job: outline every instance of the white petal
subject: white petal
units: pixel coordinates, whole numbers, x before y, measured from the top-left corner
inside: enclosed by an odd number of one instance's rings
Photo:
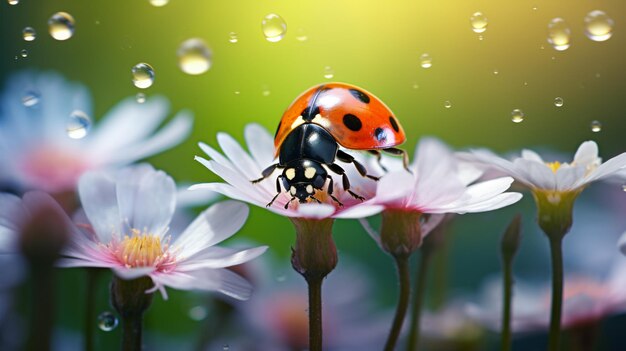
[[[226,133],[218,133],[217,138],[218,142],[224,153],[230,160],[234,161],[233,165],[243,174],[253,179],[260,177],[263,168],[255,163],[250,156],[239,144],[236,140]],[[267,164],[265,167],[269,166],[271,164]]]
[[[422,237],[426,237],[429,234],[438,226],[442,223],[446,216],[445,214],[431,214],[428,218],[426,222],[421,226],[421,233]]]
[[[477,203],[458,204],[457,206],[433,211],[430,213],[456,213],[460,214],[469,213],[473,213],[491,211],[505,207],[517,202],[523,197],[521,193],[507,192],[496,196],[487,200]]]
[[[535,152],[531,150],[525,149],[524,148],[521,152],[521,157],[526,160],[541,163],[545,163],[545,162],[541,157],[540,155]]]
[[[337,218],[350,219],[357,218],[355,219],[362,218],[372,216],[379,213],[385,209],[385,207],[380,205],[370,205],[363,203],[365,204],[358,204],[350,207],[345,210],[342,210],[332,217]]]
[[[333,215],[336,210],[334,206],[327,204],[307,203],[305,204],[300,204],[297,209],[298,217],[307,218],[320,219],[327,218]]]
[[[242,203],[234,201],[223,201],[212,206],[200,214],[175,241],[173,244],[176,248],[181,248],[181,255],[185,257],[190,257],[199,252],[228,238],[237,232],[243,225],[247,218],[249,211],[248,207]]]
[[[155,271],[155,267],[143,267],[131,268],[117,267],[112,269],[115,275],[122,279],[126,280],[130,280],[149,275],[151,273]]]
[[[598,160],[598,148],[597,144],[593,141],[584,141],[579,147],[574,157],[573,163],[580,165],[585,166],[596,163]]]
[[[577,185],[580,186],[598,180],[611,177],[613,176],[617,176],[619,172],[626,171],[626,152],[616,156],[603,163],[599,166]]]
[[[402,204],[406,202],[406,199],[410,198],[414,192],[415,176],[403,170],[391,172],[386,174],[378,181],[376,195],[375,197],[376,203],[389,204],[393,203]]]
[[[532,182],[527,178],[525,174],[520,173],[515,165],[510,161],[498,156],[490,151],[485,149],[481,149],[477,150],[470,150],[470,152],[461,152],[457,153],[457,157],[464,160],[490,166],[502,172],[515,178],[515,179],[528,185],[532,185]]]
[[[183,272],[204,268],[222,268],[234,266],[245,263],[261,255],[267,250],[268,246],[263,246],[245,250],[230,252],[224,252],[224,250],[215,250],[215,248],[209,248],[204,250],[185,260],[177,266],[177,270]]]
[[[577,183],[583,179],[585,172],[585,167],[580,165],[572,165],[562,164],[556,172],[557,190],[562,191],[569,190],[577,187]]]
[[[463,184],[468,185],[474,182],[480,178],[484,173],[484,169],[487,168],[485,165],[478,165],[470,162],[460,161],[458,164],[458,176],[460,180],[461,180]]]
[[[110,268],[119,267],[119,264],[115,264],[108,262],[94,260],[90,260],[71,258],[60,258],[55,262],[55,266],[63,268],[81,268],[85,267],[102,268]]]
[[[100,242],[106,243],[110,242],[112,233],[122,233],[122,223],[118,206],[117,199],[115,181],[110,175],[103,172],[98,172],[93,171],[83,174],[79,180],[78,189],[81,202],[86,215],[94,229]]]
[[[218,291],[237,299],[244,300],[250,297],[252,289],[251,285],[245,279],[226,269],[203,269],[187,272],[174,272],[166,274],[153,274],[152,278],[155,283],[169,286],[176,289],[185,290],[201,290]]]
[[[198,145],[201,149],[203,151],[213,160],[221,164],[230,168],[234,168],[233,164],[225,157],[220,153],[208,145],[202,142],[198,143]],[[199,159],[203,159],[202,157],[196,156],[196,160]]]
[[[189,185],[179,185],[177,192],[177,207],[182,208],[193,207],[206,205],[214,201],[218,198],[220,194],[216,192],[204,189],[189,190]]]
[[[245,127],[244,136],[249,150],[253,158],[256,162],[259,168],[263,169],[271,164],[274,160],[274,145],[272,137],[265,128],[255,123],[250,123]]]
[[[536,188],[552,190],[556,189],[556,175],[547,165],[533,161],[529,161],[521,158],[519,158],[513,161],[518,173],[522,175],[522,179],[518,179],[530,186]]]
[[[171,220],[176,204],[176,187],[173,179],[162,171],[156,171],[148,163],[121,169],[116,177],[116,189],[120,213],[123,220],[128,222],[132,229],[145,230],[153,234],[163,234]]]
[[[381,241],[380,238],[380,233],[379,233],[370,225],[369,221],[365,218],[361,218],[360,217],[359,222],[372,239],[378,244],[378,246],[382,247]]]

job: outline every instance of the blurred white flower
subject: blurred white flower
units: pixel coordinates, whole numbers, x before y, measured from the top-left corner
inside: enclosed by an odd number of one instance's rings
[[[90,94],[87,88],[77,83],[66,81],[59,73],[26,71],[10,76],[0,98],[0,183],[21,190],[41,190],[52,193],[73,190],[80,175],[85,171],[125,165],[170,148],[181,142],[191,132],[192,122],[191,112],[181,111],[172,121],[155,133],[167,115],[169,104],[165,98],[157,96],[149,98],[142,104],[136,102],[134,97],[125,99],[108,112],[83,138],[75,139],[68,136],[68,124],[73,113],[78,113],[94,118]]]

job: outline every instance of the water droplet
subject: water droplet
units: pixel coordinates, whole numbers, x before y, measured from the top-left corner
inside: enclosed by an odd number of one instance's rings
[[[36,32],[34,28],[30,27],[25,27],[22,32],[23,36],[23,39],[26,41],[34,41],[36,38]]]
[[[155,77],[155,73],[153,68],[149,64],[145,63],[137,63],[131,70],[133,83],[136,87],[141,89],[145,89],[149,87],[153,84]]]
[[[195,321],[201,321],[205,319],[207,317],[208,313],[206,307],[202,306],[195,306],[190,309],[188,313],[189,318],[190,318]]]
[[[50,17],[48,21],[49,32],[52,37],[57,40],[61,41],[66,40],[72,37],[74,33],[74,29],[75,21],[73,17],[69,14],[65,12],[57,12]]]
[[[522,110],[520,109],[514,109],[511,113],[511,120],[515,123],[520,123],[524,121],[525,117],[525,116]]]
[[[452,107],[452,103],[448,100],[447,99],[444,103],[444,107],[447,109],[451,108]]]
[[[224,350],[222,351],[229,351],[230,349],[230,348],[228,344],[224,344],[222,349]]]
[[[263,86],[262,87],[262,96],[266,97],[270,95],[271,93],[269,86],[265,85]]]
[[[263,18],[262,23],[262,30],[265,37],[267,41],[273,42],[277,42],[281,40],[286,35],[287,26],[284,20],[280,16],[276,14],[270,13]]]
[[[162,7],[168,4],[169,2],[169,0],[149,0],[150,4],[155,7]]]
[[[9,5],[15,5],[19,4],[19,0],[9,0],[7,1]]]
[[[89,116],[84,112],[80,110],[74,110],[70,115],[67,122],[66,129],[67,134],[70,138],[75,139],[81,139],[85,137],[88,133],[91,127],[91,120]]]
[[[237,43],[238,41],[238,34],[235,32],[230,32],[229,35],[229,42],[232,43]]]
[[[591,131],[595,133],[599,132],[602,130],[602,126],[601,122],[597,121],[598,120],[593,120],[590,125]]]
[[[327,79],[332,79],[334,76],[334,70],[329,66],[325,66],[324,71],[323,77]]]
[[[236,95],[240,95],[240,91],[234,91],[235,96]]]
[[[142,104],[146,101],[146,95],[143,93],[137,93],[135,98],[137,103]]]
[[[108,332],[114,330],[117,326],[119,322],[117,318],[113,313],[106,311],[107,312],[102,312],[98,317],[98,326],[100,330]]]
[[[493,74],[495,75],[499,75],[499,70],[495,69],[494,68]]]
[[[478,35],[478,39],[479,41],[483,41],[484,40],[484,36],[482,35]]]
[[[26,58],[28,55],[28,51],[25,49],[24,49],[20,51],[20,56],[24,58]]]
[[[305,42],[308,40],[308,36],[307,35],[303,28],[299,28],[297,31],[296,36],[296,40],[298,40],[300,42]]]
[[[192,38],[183,42],[180,46],[177,52],[178,58],[178,63],[181,70],[185,73],[192,75],[198,75],[204,73],[210,69],[212,62],[212,53],[203,40],[198,38]]]
[[[26,107],[32,107],[38,104],[40,99],[40,97],[39,93],[32,91],[28,91],[22,98],[22,104]]]
[[[623,184],[622,187],[622,189],[625,193],[626,191],[626,184]]]
[[[614,21],[609,17],[607,16],[605,12],[599,10],[595,10],[588,13],[584,19],[585,25],[585,33],[587,37],[594,41],[605,41],[611,38],[614,25]]]
[[[280,275],[276,277],[276,281],[281,283],[286,281],[286,275]]]
[[[431,56],[427,53],[425,53],[420,56],[420,64],[422,68],[430,68],[432,65],[432,60]]]
[[[570,47],[570,37],[571,31],[569,27],[565,21],[561,18],[553,18],[548,25],[548,36],[547,41],[552,45],[555,50],[560,51],[564,51]]]
[[[417,83],[413,83],[412,88],[416,90],[419,89],[419,84]]]
[[[562,107],[564,105],[564,101],[563,98],[559,97],[556,97],[554,100],[554,105],[557,107]]]
[[[538,6],[533,6],[532,9],[534,11],[538,10]]]
[[[470,17],[470,21],[472,28],[472,30],[476,33],[481,33],[485,32],[487,28],[488,22],[487,18],[480,12],[476,12]]]

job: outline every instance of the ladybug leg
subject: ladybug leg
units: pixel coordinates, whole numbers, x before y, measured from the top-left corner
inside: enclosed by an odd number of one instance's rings
[[[289,204],[294,200],[297,198],[293,197],[284,205],[284,209],[288,209]]]
[[[355,198],[363,201],[365,198],[357,194],[350,190],[350,184],[347,175],[345,174],[345,170],[338,165],[336,164],[332,164],[328,165],[329,169],[337,174],[342,176],[342,181],[344,190],[348,192],[349,194]]]
[[[320,203],[321,203],[321,201],[313,196],[314,195],[310,195],[309,198],[313,199],[315,202]]]
[[[329,180],[329,184],[327,190],[328,195],[336,202],[337,202],[340,207],[344,206],[343,205],[343,203],[338,200],[333,194],[333,188],[334,183],[333,179],[330,175],[326,175]]]
[[[270,176],[279,165],[278,164],[274,164],[272,165],[271,165],[262,171],[262,177],[251,181],[253,183],[257,183],[261,181]]]
[[[361,176],[369,178],[377,181],[380,178],[370,175],[368,175],[367,172],[366,168],[360,163],[354,159],[354,157],[341,150],[338,150],[336,155],[337,159],[343,162],[349,163],[353,163],[355,167]]]
[[[408,167],[409,164],[408,155],[405,150],[396,148],[388,148],[386,149],[381,149],[384,151],[390,154],[403,157],[403,164],[405,169],[410,173],[412,173],[410,169]]]
[[[276,178],[276,187],[277,193],[272,199],[266,206],[266,207],[270,207],[279,195],[281,194],[282,190],[280,184],[281,179],[284,180],[284,177],[281,175]]]
[[[381,152],[378,150],[367,150],[367,152],[375,156],[378,164],[384,172],[386,172],[388,171],[386,167],[383,166],[381,162],[382,158]]]

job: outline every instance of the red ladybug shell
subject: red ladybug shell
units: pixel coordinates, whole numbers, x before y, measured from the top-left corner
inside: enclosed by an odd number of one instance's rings
[[[344,83],[327,83],[310,88],[293,101],[283,115],[277,129],[275,137],[275,156],[277,156],[282,143],[290,132],[299,125],[309,122],[322,126],[333,136],[340,145],[348,149],[363,150],[381,149],[393,147],[404,142],[406,138],[404,131],[390,109],[380,100],[372,94],[356,86]]]

